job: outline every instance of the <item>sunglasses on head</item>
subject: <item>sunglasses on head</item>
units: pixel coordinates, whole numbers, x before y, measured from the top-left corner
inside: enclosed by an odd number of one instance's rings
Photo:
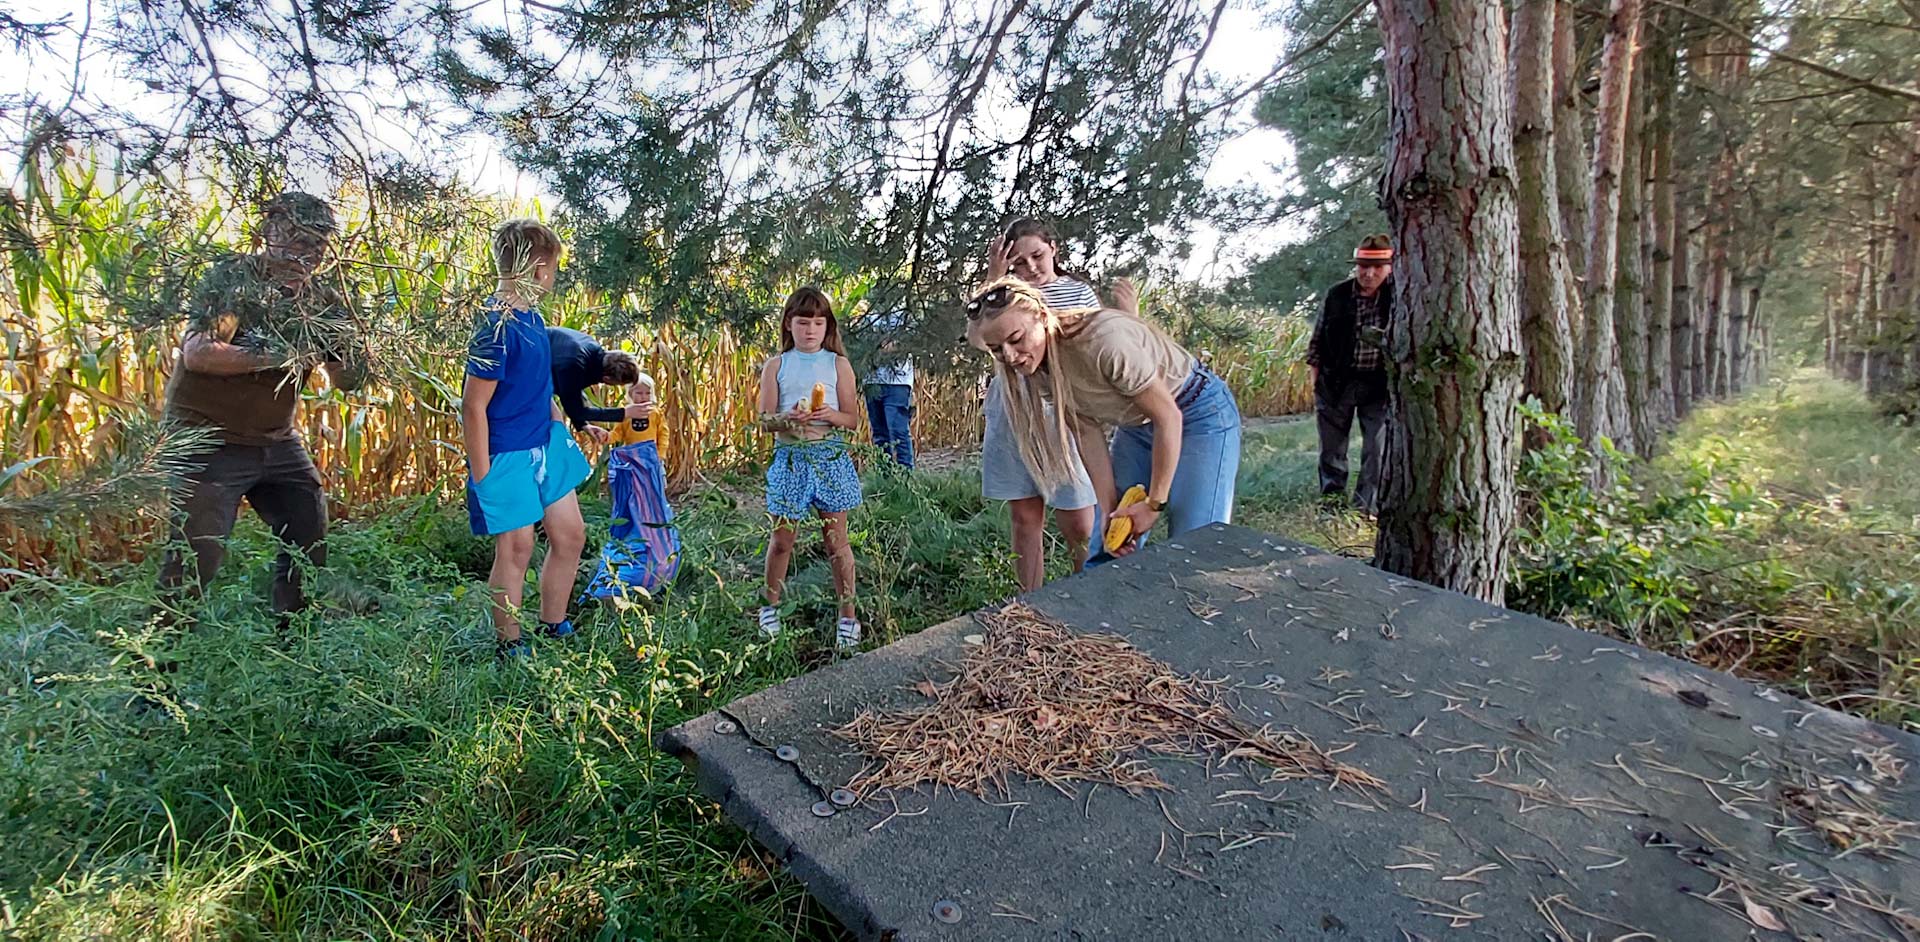
[[[970,319],[977,319],[987,310],[998,310],[1006,307],[1012,302],[1013,290],[1011,286],[1001,285],[974,298],[966,304],[965,309]]]

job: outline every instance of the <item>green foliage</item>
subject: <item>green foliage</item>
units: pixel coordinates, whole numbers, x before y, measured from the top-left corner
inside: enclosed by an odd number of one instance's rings
[[[1623,628],[1638,637],[1645,628],[1679,626],[1690,612],[1688,600],[1698,592],[1684,560],[1719,545],[1726,531],[1738,531],[1758,503],[1750,486],[1726,478],[1724,469],[1708,461],[1690,465],[1672,490],[1657,493],[1633,483],[1627,458],[1603,440],[1597,455],[1582,442],[1566,419],[1543,411],[1531,397],[1520,407],[1527,434],[1544,442],[1523,453],[1516,478],[1523,505],[1513,547],[1513,574],[1507,595],[1511,607],[1558,619],[1593,620]]]
[[[9,849],[0,877],[0,933],[16,939],[269,937],[830,938],[838,933],[790,879],[696,793],[679,763],[650,745],[659,730],[827,661],[833,608],[817,530],[803,528],[790,586],[789,637],[762,643],[752,627],[766,527],[757,491],[721,484],[679,501],[686,552],[682,578],[656,602],[583,612],[580,639],[541,646],[530,665],[496,665],[482,605],[491,544],[469,535],[457,505],[408,499],[333,532],[316,610],[280,633],[264,608],[264,580],[274,544],[255,518],[244,516],[229,564],[188,630],[158,622],[151,563],[97,584],[22,578],[0,588],[0,730],[17,747],[0,756],[0,839]],[[887,641],[1012,593],[1003,510],[983,504],[973,474],[910,475],[878,469],[866,475],[868,501],[851,519],[865,622]],[[587,513],[604,539],[605,503],[589,493]]]
[[[91,455],[89,464],[79,473],[49,475],[59,483],[30,494],[20,494],[17,480],[36,473],[52,456],[26,459],[0,470],[0,524],[55,529],[83,517],[93,521],[150,513],[166,504],[164,498],[192,457],[218,445],[218,435],[213,429],[186,427],[166,420],[136,415],[117,429],[112,437],[101,441],[106,453]],[[0,552],[0,561],[11,562],[10,553]]]
[[[142,174],[186,172],[221,176],[238,204],[270,194],[282,179],[315,171],[402,202],[432,202],[452,173],[444,161],[482,133],[561,199],[556,218],[574,233],[575,280],[615,297],[622,318],[740,326],[758,322],[785,291],[805,282],[867,281],[879,307],[906,309],[915,328],[954,307],[955,294],[978,276],[987,239],[1014,214],[1036,212],[1055,218],[1078,258],[1114,267],[1186,252],[1188,230],[1205,219],[1228,231],[1260,221],[1243,212],[1261,196],[1241,192],[1231,213],[1204,184],[1205,169],[1251,90],[1226,83],[1205,58],[1225,8],[1202,0],[1038,0],[1013,7],[924,6],[890,0],[711,6],[525,5],[510,11],[399,1],[285,6],[243,2],[150,9],[93,24],[102,46],[155,94],[141,113],[80,96],[33,126],[34,151],[93,133],[110,140]],[[417,146],[366,151],[375,121],[406,130]]]
[[[1304,230],[1296,240],[1254,263],[1234,284],[1236,294],[1253,304],[1318,316],[1318,301],[1327,288],[1349,276],[1353,249],[1365,235],[1387,231],[1387,222],[1378,200],[1387,118],[1380,33],[1370,11],[1338,33],[1319,51],[1263,93],[1255,113],[1261,124],[1284,131],[1294,154],[1288,166],[1288,191],[1277,203],[1276,214],[1300,220]],[[1289,38],[1285,56],[1296,55],[1305,44],[1318,38],[1354,7],[1347,0],[1304,0],[1285,16]]]

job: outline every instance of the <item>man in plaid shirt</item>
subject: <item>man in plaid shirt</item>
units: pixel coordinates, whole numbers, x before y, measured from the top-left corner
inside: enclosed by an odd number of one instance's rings
[[[1350,435],[1355,416],[1360,419],[1363,441],[1361,472],[1354,503],[1367,513],[1376,513],[1380,495],[1385,429],[1388,413],[1388,383],[1384,347],[1393,307],[1392,253],[1390,242],[1383,234],[1366,237],[1354,252],[1354,276],[1330,289],[1310,339],[1306,359],[1314,375],[1316,414],[1320,445],[1319,477],[1323,496],[1332,500],[1343,499],[1348,481],[1348,455]]]

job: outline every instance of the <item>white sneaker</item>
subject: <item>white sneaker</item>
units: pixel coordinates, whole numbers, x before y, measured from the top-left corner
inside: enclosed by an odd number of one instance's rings
[[[782,626],[777,608],[770,606],[763,606],[758,612],[758,626],[762,635],[769,639],[777,638],[781,634]]]
[[[851,652],[857,650],[862,640],[862,628],[857,619],[848,617],[840,617],[836,625],[836,649],[841,652]]]

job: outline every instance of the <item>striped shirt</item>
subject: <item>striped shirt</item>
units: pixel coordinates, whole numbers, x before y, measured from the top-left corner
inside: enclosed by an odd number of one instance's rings
[[[1038,289],[1049,308],[1056,311],[1071,310],[1098,309],[1105,306],[1091,286],[1078,280],[1062,276]]]

